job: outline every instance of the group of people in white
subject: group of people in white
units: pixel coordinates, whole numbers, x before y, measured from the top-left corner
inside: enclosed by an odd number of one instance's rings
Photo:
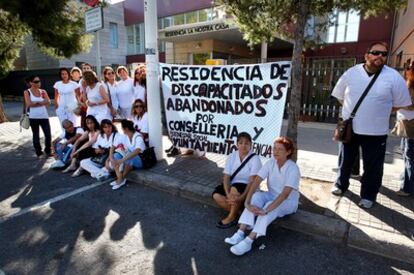
[[[41,79],[37,76],[30,76],[27,80],[29,88],[24,91],[25,109],[29,114],[30,123],[33,136],[33,143],[36,155],[40,157],[44,154],[55,157],[55,162],[52,163],[51,168],[56,169],[64,169],[64,173],[72,172],[72,177],[76,177],[87,171],[91,176],[100,180],[108,178],[111,172],[116,172],[116,181],[111,182],[112,189],[116,190],[125,185],[125,175],[133,169],[139,169],[143,167],[142,161],[139,154],[144,151],[148,143],[148,123],[146,109],[146,75],[145,66],[138,66],[134,72],[134,78],[129,77],[128,69],[124,66],[120,66],[115,70],[120,80],[116,81],[114,70],[109,66],[104,68],[101,82],[90,65],[85,63],[80,71],[76,66],[70,70],[65,68],[59,69],[59,76],[61,80],[54,84],[56,114],[62,126],[62,134],[52,142],[49,119],[46,107],[50,102],[47,92],[41,89]],[[45,146],[43,152],[39,140],[39,126],[43,130],[45,137]],[[119,121],[123,133],[118,132],[112,121]]]
[[[62,134],[51,143],[50,128],[46,107],[51,102],[45,91],[41,90],[39,77],[33,76],[27,80],[31,87],[24,92],[26,108],[30,108],[29,116],[33,135],[33,145],[38,156],[43,154],[39,141],[39,126],[45,132],[45,154],[55,156],[56,160],[51,168],[65,168],[62,172],[73,172],[72,177],[76,177],[87,171],[91,176],[100,180],[108,178],[111,172],[115,172],[117,179],[110,183],[114,191],[126,184],[125,176],[133,169],[139,169],[144,166],[139,154],[145,150],[148,140],[148,123],[146,111],[146,96],[145,67],[141,66],[134,71],[134,78],[130,78],[126,66],[117,67],[116,73],[120,80],[115,81],[115,72],[110,66],[103,69],[103,80],[99,81],[89,64],[83,64],[82,71],[77,67],[71,70],[61,69],[59,75],[61,80],[54,85],[56,113],[62,125]],[[268,225],[275,219],[297,212],[299,200],[300,169],[291,158],[296,149],[294,144],[289,138],[279,137],[274,140],[272,158],[263,165],[259,157],[252,152],[252,138],[248,133],[242,132],[237,135],[237,149],[228,156],[223,173],[223,182],[214,189],[212,196],[215,202],[229,213],[216,223],[217,228],[229,228],[238,224],[237,232],[223,241],[231,245],[230,250],[234,255],[242,255],[251,250],[252,244],[258,237],[265,236]],[[365,56],[366,63],[349,69],[339,80],[333,93],[344,105],[343,117],[348,119],[350,111],[355,105],[365,87],[375,74],[379,74],[379,80],[374,86],[354,118],[354,130],[352,142],[341,145],[341,154],[340,169],[332,193],[339,196],[347,191],[351,169],[358,151],[362,147],[364,166],[364,174],[361,181],[361,207],[369,209],[373,206],[381,185],[387,133],[387,121],[393,107],[400,112],[412,107],[414,64],[407,69],[411,96],[401,76],[392,69],[384,65],[388,50],[387,46],[381,42],[376,42],[369,47]],[[409,143],[410,153],[404,152],[404,158],[411,158],[406,163],[405,178],[398,195],[412,195],[414,183],[412,157],[413,143]],[[355,82],[356,77],[346,78],[352,73],[363,79],[363,83]],[[266,179],[267,191],[260,191],[259,185]],[[119,121],[123,133],[118,132],[113,121]],[[382,102],[385,107],[380,110],[377,105]],[[374,119],[378,125],[372,128]],[[383,113],[380,121],[377,115]],[[168,152],[175,148],[171,147]]]

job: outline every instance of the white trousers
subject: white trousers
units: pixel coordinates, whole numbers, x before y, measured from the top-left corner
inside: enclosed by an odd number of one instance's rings
[[[291,214],[296,212],[298,207],[298,202],[294,200],[290,199],[285,199],[278,207],[271,211],[267,214],[263,216],[258,216],[255,222],[255,214],[245,208],[239,220],[239,224],[245,224],[250,229],[257,234],[257,237],[266,235],[266,231],[269,224],[279,217],[282,217],[286,215]],[[256,192],[252,197],[251,204],[257,207],[264,209],[274,201],[277,196],[268,192]]]
[[[70,120],[73,124],[74,126],[78,126],[80,125],[78,122],[77,116],[72,112],[67,111],[63,109],[58,108],[57,110],[56,108],[56,114],[58,117],[60,122],[61,128],[62,126],[62,122],[66,119]],[[64,130],[63,127],[62,130]]]
[[[80,165],[81,167],[92,175],[96,175],[99,171],[100,173],[101,167],[99,165],[91,161],[91,158],[86,158],[88,159],[81,160]]]

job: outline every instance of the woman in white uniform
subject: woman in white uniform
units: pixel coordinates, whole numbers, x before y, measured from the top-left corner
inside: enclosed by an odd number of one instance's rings
[[[115,79],[115,73],[113,69],[108,66],[104,68],[103,73],[103,79],[104,77],[103,85],[106,91],[109,96],[110,102],[109,106],[112,117],[115,118],[117,115],[117,111],[119,107],[117,88],[117,83]]]
[[[113,141],[115,136],[117,132],[116,126],[112,124],[111,120],[103,119],[100,125],[100,134],[99,134],[96,142],[92,146],[95,150],[95,154],[101,158],[101,163],[94,162],[92,158],[83,159],[80,163],[80,167],[90,173],[91,177],[96,178],[97,175],[105,165],[106,160],[109,156],[109,151],[112,146]]]
[[[107,93],[102,84],[98,82],[98,80],[93,72],[86,71],[83,78],[86,83],[87,87],[86,86],[85,102],[88,107],[87,112],[87,116],[91,115],[95,117],[99,123],[104,119],[113,120],[108,105],[110,101]]]
[[[113,190],[118,189],[126,184],[126,177],[128,173],[134,169],[141,169],[143,166],[142,160],[138,154],[145,150],[145,146],[144,141],[141,135],[135,131],[132,121],[126,120],[121,120],[121,126],[123,131],[125,135],[123,139],[118,143],[113,146],[119,148],[123,148],[124,150],[123,154],[115,155],[123,158],[113,160],[112,165],[118,178],[110,184]]]
[[[65,119],[69,120],[76,126],[78,126],[77,120],[78,121],[77,117],[74,112],[77,107],[78,107],[78,103],[76,95],[76,91],[79,85],[75,82],[70,80],[70,71],[66,68],[61,68],[59,71],[59,76],[61,80],[54,84],[55,98],[55,105],[56,113],[58,117],[61,125]]]
[[[146,84],[145,77],[146,79],[145,72],[145,66],[141,65],[136,68],[134,72],[134,99],[139,99],[146,104]]]
[[[119,66],[117,69],[117,74],[121,79],[118,83],[117,93],[118,97],[119,107],[119,114],[120,118],[127,119],[131,119],[131,115],[130,113],[133,101],[134,101],[134,94],[133,79],[128,76],[128,72],[127,68],[123,66]]]
[[[39,158],[43,154],[42,149],[40,144],[39,131],[39,127],[41,127],[45,137],[45,146],[44,151],[47,156],[51,156],[51,134],[49,118],[48,113],[46,106],[50,105],[50,98],[45,90],[40,89],[41,83],[39,76],[31,76],[27,78],[28,85],[30,83],[30,88],[24,91],[25,109],[29,112],[30,126],[32,131],[33,137],[33,144],[36,154]]]
[[[258,237],[265,236],[268,225],[277,218],[297,212],[299,200],[299,190],[300,172],[298,166],[290,159],[295,150],[293,142],[289,139],[281,136],[275,140],[273,146],[273,156],[260,170],[257,177],[248,192],[245,202],[245,208],[239,220],[239,230],[231,237],[225,239],[225,242],[231,245],[230,251],[234,254],[239,256],[244,254],[251,250],[253,241]],[[263,179],[267,179],[268,192],[256,191]],[[248,236],[246,236],[246,230],[252,230]]]
[[[148,121],[147,114],[144,102],[140,99],[136,99],[133,104],[133,106],[131,112],[132,120],[134,124],[135,130],[143,136],[144,141],[148,141]]]
[[[250,186],[262,166],[259,156],[252,152],[252,140],[250,135],[245,132],[240,132],[237,137],[237,150],[232,152],[227,159],[224,170],[223,183],[215,188],[212,195],[218,206],[229,212],[226,217],[217,222],[216,227],[224,229],[237,225],[237,217],[242,208]]]

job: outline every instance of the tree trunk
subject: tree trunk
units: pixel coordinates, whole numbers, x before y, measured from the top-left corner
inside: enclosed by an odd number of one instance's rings
[[[3,107],[2,97],[0,93],[0,123],[7,122],[8,120],[4,111],[4,105]]]
[[[290,96],[288,114],[288,123],[287,136],[293,140],[296,145],[297,143],[298,127],[298,123],[300,112],[302,85],[302,52],[304,44],[304,33],[307,20],[309,13],[309,4],[307,0],[302,0],[298,2],[299,8],[299,12],[294,35],[295,35],[295,41],[293,50],[292,63],[292,77],[291,81],[292,85],[292,88]],[[296,151],[292,157],[293,160],[297,161],[297,153]]]

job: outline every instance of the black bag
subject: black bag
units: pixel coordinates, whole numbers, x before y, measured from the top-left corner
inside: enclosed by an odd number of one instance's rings
[[[103,153],[102,154],[98,154],[91,158],[91,161],[98,165],[102,167],[106,164],[105,163],[109,156],[109,149],[105,148]]]
[[[340,119],[337,124],[334,135],[334,139],[343,143],[349,143],[351,140],[353,135],[352,122],[352,120],[354,119],[350,118],[346,120],[344,120]]]
[[[351,142],[353,134],[353,127],[352,123],[356,113],[360,105],[374,83],[378,77],[382,69],[380,69],[374,76],[366,88],[363,93],[354,107],[353,111],[351,113],[350,118],[345,120],[341,119],[338,122],[335,129],[333,137],[334,140],[339,141],[343,143],[347,143]]]
[[[154,166],[157,162],[156,153],[155,155],[154,147],[150,147],[146,149],[141,153],[139,153],[139,157],[141,158],[143,166],[144,169],[148,169]]]

